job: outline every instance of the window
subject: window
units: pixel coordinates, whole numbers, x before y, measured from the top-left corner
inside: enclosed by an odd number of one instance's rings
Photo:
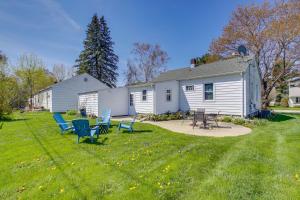
[[[206,83],[208,84],[204,84],[204,96],[205,100],[213,100],[214,98],[214,94],[213,83]]]
[[[295,99],[295,103],[300,103],[300,97],[296,97]]]
[[[129,101],[130,106],[133,106],[134,104],[134,95],[132,94],[130,94],[130,103]]]
[[[147,90],[143,90],[142,93],[142,100],[145,101],[147,100]]]
[[[171,96],[172,94],[171,95],[171,90],[169,89],[167,90],[166,91],[166,101],[170,102],[172,98]]]
[[[186,91],[194,91],[194,85],[186,85]]]

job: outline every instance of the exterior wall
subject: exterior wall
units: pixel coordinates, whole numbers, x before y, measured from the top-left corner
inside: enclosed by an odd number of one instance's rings
[[[296,99],[297,97],[299,102],[300,97],[300,81],[294,81],[289,84],[289,106],[291,107],[300,106],[300,102],[298,103],[297,104]],[[291,86],[292,85],[294,86]]]
[[[96,91],[102,89],[109,88],[106,85],[89,75],[85,73],[85,74],[80,75],[64,81],[52,86],[52,96],[53,112],[65,112],[68,110],[77,110],[78,108],[78,95],[79,93],[83,93],[91,91]]]
[[[179,110],[179,82],[177,81],[168,81],[164,82],[160,82],[155,84],[155,114],[160,114],[165,113],[169,111],[171,112],[175,112]],[[171,90],[171,101],[167,101],[166,96],[166,90]]]
[[[137,113],[154,113],[154,88],[149,86],[150,87],[139,87],[129,88],[128,91],[128,100],[129,114],[132,115],[136,114]],[[134,105],[132,106],[129,105],[129,95],[132,94],[133,94],[134,101]],[[142,92],[143,90],[147,90],[147,100],[145,101],[142,100]]]
[[[244,115],[246,116],[260,109],[261,109],[261,84],[258,69],[255,65],[254,63],[251,63],[245,72],[244,75],[245,102],[244,107]]]
[[[79,94],[78,99],[78,111],[81,107],[85,107],[86,109],[87,114],[91,114],[97,116],[98,116],[98,92],[91,92],[87,93]]]
[[[220,114],[235,115],[242,115],[243,101],[243,82],[242,77],[239,73],[234,75],[231,75],[214,77],[202,79],[186,80],[180,81],[179,87],[180,97],[180,104],[179,108],[184,111],[191,110],[195,110],[198,108],[205,108],[206,113],[213,113],[220,112]],[[214,83],[214,100],[206,101],[204,99],[204,83]],[[194,91],[186,91],[185,85],[194,85]]]
[[[42,107],[46,109],[50,109],[48,110],[52,111],[52,89],[49,89],[42,91],[34,95],[33,99],[33,103],[34,107]]]
[[[98,104],[98,113],[100,114],[103,109],[110,108],[111,110],[111,115],[113,116],[117,116],[128,115],[128,89],[125,87],[121,87],[119,88],[112,88],[100,90],[98,92],[99,99]]]

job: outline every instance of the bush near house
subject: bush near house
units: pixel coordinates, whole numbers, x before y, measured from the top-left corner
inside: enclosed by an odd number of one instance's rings
[[[285,97],[281,99],[280,105],[283,107],[288,107],[289,106],[288,101],[289,101],[287,97]]]
[[[177,112],[173,113],[170,112],[163,114],[138,114],[138,117],[137,118],[141,120],[150,121],[160,121],[177,120],[182,119],[183,117],[181,112]]]
[[[246,119],[239,117],[225,116],[223,116],[219,118],[219,121],[229,123],[233,123],[233,124],[245,126],[251,128],[258,126],[262,126],[266,124],[267,120],[265,119],[260,119],[256,118],[250,119]]]

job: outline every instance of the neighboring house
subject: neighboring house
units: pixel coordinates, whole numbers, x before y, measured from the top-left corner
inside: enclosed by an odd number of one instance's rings
[[[300,106],[300,77],[298,77],[291,79],[289,82],[289,106],[292,107]]]
[[[97,115],[103,108],[108,107],[112,109],[112,115],[132,115],[136,113],[149,113],[160,114],[168,112],[195,110],[198,108],[205,108],[207,113],[218,113],[228,115],[236,115],[245,117],[256,112],[260,108],[261,90],[260,79],[258,69],[253,59],[247,56],[243,57],[237,57],[208,64],[197,66],[193,66],[169,71],[162,73],[150,83],[146,83],[130,85],[126,87],[102,90],[96,91],[87,95],[98,97],[97,103],[93,102],[89,102],[89,104],[97,105]],[[85,94],[79,94],[79,99],[83,99]],[[85,102],[89,99],[96,99],[95,98],[86,98]]]
[[[86,73],[76,76],[53,85],[40,91],[34,95],[33,99],[33,103],[34,107],[42,107],[51,111],[49,112],[65,112],[68,110],[77,110],[79,106],[78,103],[78,93],[82,93],[102,89],[109,88],[105,84]]]

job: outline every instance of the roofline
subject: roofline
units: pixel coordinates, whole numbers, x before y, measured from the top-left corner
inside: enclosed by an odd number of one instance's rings
[[[98,92],[98,90],[94,90],[92,91],[84,92],[78,93],[78,95],[85,94]]]
[[[125,87],[131,88],[146,87],[153,87],[155,83],[156,82],[148,82],[150,83],[145,83],[141,84],[129,85]]]
[[[36,95],[47,90],[52,89],[52,86],[54,85],[52,85],[47,87],[43,89],[42,89],[35,93],[33,94]]]
[[[207,78],[221,76],[231,75],[238,74],[245,72],[246,71],[238,71],[234,72],[224,73],[211,75],[203,76],[197,76],[189,78],[176,79],[172,79],[160,81],[153,81],[153,83],[156,83],[170,81],[174,81],[189,80],[194,79]]]

